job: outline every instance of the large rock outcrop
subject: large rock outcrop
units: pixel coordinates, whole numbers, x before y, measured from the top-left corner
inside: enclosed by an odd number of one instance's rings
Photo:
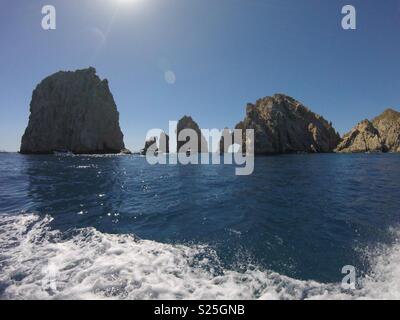
[[[365,120],[360,123],[348,133],[344,135],[342,140],[335,152],[349,153],[370,152],[400,152],[400,113],[392,109],[387,109],[380,115],[371,121]]]
[[[305,153],[332,152],[340,141],[340,137],[333,127],[321,116],[312,112],[302,104],[289,96],[282,94],[276,94],[273,96],[260,99],[254,104],[248,104],[246,110],[246,116],[243,122],[238,123],[235,128],[243,130],[243,152],[246,148],[245,144],[245,129],[254,129],[254,154],[266,154]]]
[[[22,138],[20,152],[27,154],[44,154],[56,151],[68,151],[78,154],[95,154],[127,152],[124,146],[123,137],[119,124],[119,114],[106,79],[102,80],[97,76],[95,68],[89,68],[72,72],[58,72],[44,79],[33,92],[30,108],[29,124]]]
[[[189,116],[183,116],[178,122],[176,131],[177,143],[177,152],[182,153],[189,151],[192,153],[208,153],[208,143],[204,136],[202,135],[201,130],[197,123]],[[179,141],[179,135],[183,129],[191,129],[195,131],[197,138],[197,145],[193,145],[193,147],[187,150],[188,147],[187,143],[190,139],[188,136],[185,141]]]

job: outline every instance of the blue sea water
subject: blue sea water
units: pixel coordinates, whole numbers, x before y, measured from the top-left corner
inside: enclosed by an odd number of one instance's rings
[[[233,165],[149,165],[142,156],[27,156],[16,154],[0,154],[0,298],[165,298],[170,299],[203,298],[292,299],[315,298],[400,298],[400,278],[398,234],[400,218],[400,154],[371,154],[343,155],[339,154],[293,155],[256,158],[254,174],[247,176],[236,176]],[[360,282],[355,292],[341,289],[342,269],[345,265],[355,266]]]

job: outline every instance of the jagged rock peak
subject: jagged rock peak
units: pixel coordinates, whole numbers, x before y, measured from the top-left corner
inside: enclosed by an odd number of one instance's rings
[[[384,120],[388,120],[397,121],[400,119],[400,112],[397,111],[391,108],[388,108],[382,113],[378,116],[373,119],[372,122],[375,123],[378,121]]]
[[[400,113],[392,109],[386,109],[385,111],[371,121],[365,120],[359,124],[348,133],[344,135],[341,142],[336,149],[337,152],[349,153],[366,152],[400,152]]]
[[[257,100],[255,104],[249,103],[246,108],[246,116],[243,121],[237,124],[236,128],[244,130],[249,129],[254,129],[255,138],[254,145],[254,150],[256,154],[277,154],[284,153],[313,152],[332,152],[337,145],[340,139],[339,135],[330,124],[321,116],[316,114],[306,107],[300,102],[291,97],[284,94],[277,94]],[[245,143],[243,138],[243,147],[245,150]]]
[[[176,131],[177,137],[177,152],[182,153],[189,151],[192,153],[208,153],[208,145],[207,141],[203,135],[202,136],[201,130],[198,124],[193,120],[191,116],[184,115],[178,122]],[[190,129],[194,130],[197,134],[197,138],[198,142],[197,145],[198,146],[194,145],[187,151],[188,146],[187,142],[191,139],[187,136],[186,141],[179,141],[179,135],[183,129]]]
[[[383,146],[380,135],[378,131],[369,120],[363,120],[354,128],[348,133],[344,135],[342,141],[338,146],[336,150],[337,152],[348,153],[373,152],[379,152],[383,151]]]

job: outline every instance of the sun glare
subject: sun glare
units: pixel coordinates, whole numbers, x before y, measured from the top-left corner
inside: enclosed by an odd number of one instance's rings
[[[139,0],[117,0],[119,3],[124,4],[129,4],[141,1]]]

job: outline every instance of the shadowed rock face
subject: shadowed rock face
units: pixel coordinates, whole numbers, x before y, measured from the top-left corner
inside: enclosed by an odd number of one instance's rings
[[[56,151],[70,151],[77,154],[96,154],[128,152],[124,147],[123,136],[119,124],[119,114],[108,84],[107,80],[102,80],[97,76],[95,68],[89,68],[72,72],[58,72],[44,79],[36,88],[33,93],[30,108],[29,124],[22,138],[20,152],[27,154],[44,154]]]
[[[190,152],[195,153],[207,153],[208,151],[208,145],[207,141],[203,135],[202,136],[201,130],[197,123],[189,116],[185,116],[178,121],[176,132],[177,134],[177,151],[181,153],[183,153],[187,151],[187,146],[184,145],[191,139],[187,136],[186,141],[178,141],[179,135],[183,129],[191,129],[195,131],[196,132],[198,141],[197,148],[191,148]],[[183,148],[181,147],[184,146]]]
[[[332,152],[340,141],[340,137],[331,124],[327,122],[324,118],[312,112],[299,102],[288,96],[281,94],[276,95],[258,100],[255,104],[248,104],[246,110],[246,116],[244,120],[236,125],[235,129],[254,129],[254,148],[255,154],[270,154],[301,153]],[[243,143],[243,148],[245,151],[245,143]]]
[[[344,135],[342,140],[335,151],[345,153],[370,152],[400,152],[400,113],[392,109],[388,109],[371,121],[365,120],[360,123],[348,133]]]

